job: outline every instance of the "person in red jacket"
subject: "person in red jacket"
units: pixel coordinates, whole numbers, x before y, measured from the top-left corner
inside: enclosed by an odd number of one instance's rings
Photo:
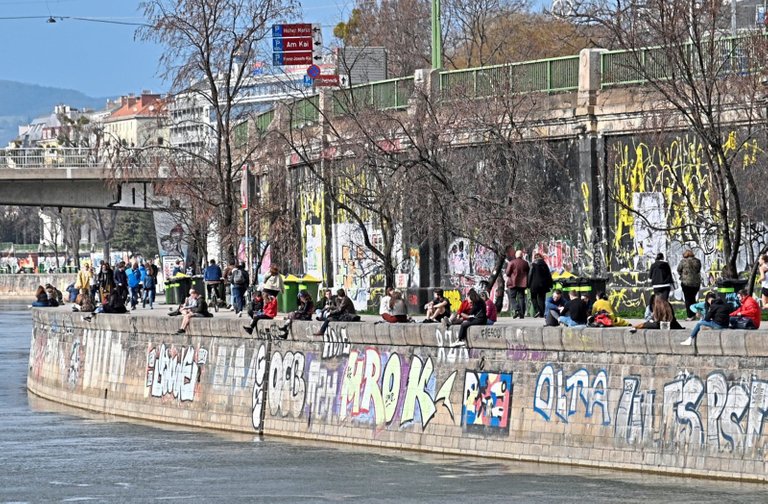
[[[489,295],[486,291],[482,291],[480,295],[482,300],[485,302],[486,307],[487,325],[492,325],[496,323],[498,314],[495,304],[490,300]]]
[[[754,329],[758,329],[761,321],[761,310],[757,302],[749,293],[747,289],[743,289],[738,292],[738,295],[741,306],[735,310],[730,315],[730,328]],[[746,327],[739,327],[738,323],[740,319],[746,319]]]
[[[255,327],[256,327],[259,320],[271,320],[275,318],[277,314],[277,297],[264,293],[264,307],[262,311],[254,312],[252,320],[249,326],[242,326],[248,334],[252,334]]]

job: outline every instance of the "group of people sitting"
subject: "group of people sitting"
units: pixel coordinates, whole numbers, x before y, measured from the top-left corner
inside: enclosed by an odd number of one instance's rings
[[[36,290],[35,295],[35,301],[32,302],[31,307],[56,307],[62,305],[64,301],[62,292],[48,282],[45,286],[40,285]]]

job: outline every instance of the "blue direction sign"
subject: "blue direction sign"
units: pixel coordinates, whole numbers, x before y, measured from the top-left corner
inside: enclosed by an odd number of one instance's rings
[[[313,82],[312,78],[308,75],[305,75],[303,78],[303,83],[305,87],[312,87]]]

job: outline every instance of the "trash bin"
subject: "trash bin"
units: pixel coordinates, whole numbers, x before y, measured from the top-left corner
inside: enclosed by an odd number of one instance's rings
[[[318,298],[320,284],[322,283],[322,280],[312,276],[313,275],[306,275],[301,278],[300,283],[298,287],[299,291],[303,290],[307,290],[309,294],[314,303]]]
[[[171,279],[164,282],[165,292],[165,300],[166,304],[171,305],[179,305],[178,294],[179,285],[175,279]]]
[[[193,288],[200,294],[205,298],[206,296],[206,289],[203,275],[196,275],[191,277],[191,287]]]
[[[178,290],[178,302],[181,303],[188,297],[190,289],[192,288],[192,277],[186,276],[182,276],[174,278],[179,283]]]
[[[718,293],[723,294],[733,294],[746,287],[748,280],[736,278],[737,279],[722,279],[718,280],[716,285]]]
[[[595,277],[570,277],[568,278],[562,278],[558,280],[564,293],[567,293],[575,290],[582,295],[586,294],[589,298],[590,304],[595,301],[597,293],[601,291],[605,291],[607,282],[607,278]]]
[[[278,295],[278,308],[280,312],[285,313],[291,312],[296,310],[298,306],[298,302],[297,298],[299,289],[299,284],[301,280],[297,277],[293,275],[287,275],[283,280],[284,288],[283,292]]]

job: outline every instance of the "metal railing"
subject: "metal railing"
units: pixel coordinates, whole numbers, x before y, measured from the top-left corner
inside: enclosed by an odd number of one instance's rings
[[[78,148],[63,148],[9,148],[0,150],[0,169],[41,168],[83,168],[100,166],[97,153],[94,149]]]
[[[552,93],[570,91],[578,89],[579,66],[579,55],[571,56],[458,70],[444,71],[440,73],[440,89],[442,96],[475,98],[486,97],[505,92],[521,93],[526,92],[539,92]]]
[[[601,84],[602,88],[624,85],[642,84],[652,80],[674,79],[682,73],[679,62],[688,62],[688,70],[696,75],[719,76],[730,74],[747,74],[763,66],[753,64],[760,59],[751,45],[757,35],[753,33],[734,37],[725,37],[711,41],[701,41],[697,46],[692,43],[676,46],[665,47],[661,46],[640,48],[633,50],[606,51],[601,54]],[[758,38],[766,36],[759,33]],[[699,62],[703,61],[705,68]]]
[[[378,110],[396,110],[406,108],[414,87],[414,76],[409,76],[385,80],[357,85],[347,89],[336,90],[333,94],[333,115],[342,115],[353,112],[361,107],[368,107]]]
[[[312,124],[319,120],[319,95],[309,96],[310,97],[303,98],[288,105],[291,119],[291,128],[297,128]]]
[[[265,133],[268,129],[275,116],[275,110],[271,109],[258,115],[255,120],[257,130],[262,133]]]

